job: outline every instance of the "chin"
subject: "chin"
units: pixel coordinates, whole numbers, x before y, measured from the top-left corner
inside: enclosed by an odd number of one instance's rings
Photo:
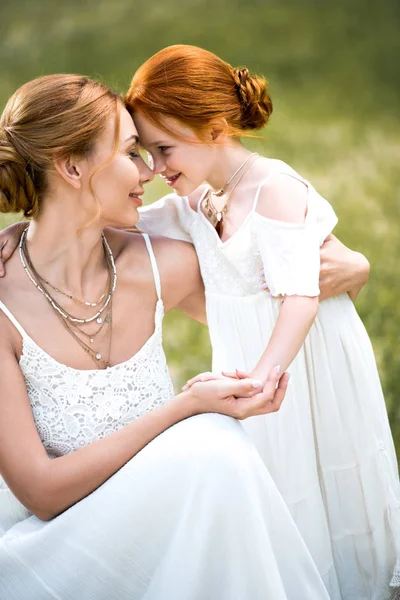
[[[182,182],[181,185],[177,185],[179,186],[173,188],[174,192],[178,195],[183,196],[188,196],[194,192],[201,184],[203,182],[200,182],[196,184],[189,182]]]
[[[108,225],[110,227],[120,229],[130,229],[135,228],[139,220],[140,216],[138,211],[135,207],[135,209],[129,211],[123,215],[115,215],[114,218],[109,220],[110,221]]]

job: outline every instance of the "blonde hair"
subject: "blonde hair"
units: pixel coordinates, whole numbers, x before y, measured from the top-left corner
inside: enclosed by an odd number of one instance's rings
[[[25,84],[17,90],[9,100],[0,118],[0,212],[23,212],[25,216],[35,218],[38,214],[42,200],[47,188],[47,173],[51,170],[55,160],[71,156],[78,157],[86,157],[91,153],[97,140],[103,132],[110,117],[116,115],[116,128],[119,122],[117,109],[121,97],[104,85],[83,76],[71,75],[51,75],[38,78]]]

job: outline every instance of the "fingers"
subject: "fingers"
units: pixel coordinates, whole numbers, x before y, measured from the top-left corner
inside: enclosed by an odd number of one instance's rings
[[[3,277],[6,273],[5,267],[5,263],[9,260],[13,253],[15,249],[15,245],[13,249],[12,244],[10,244],[7,239],[0,247],[0,277]]]
[[[5,256],[6,252],[6,243],[4,243],[4,245],[0,247],[0,277],[2,277],[5,275],[5,271],[4,264],[9,257],[8,255],[7,259]]]
[[[263,385],[261,381],[256,379],[237,379],[227,378],[220,381],[220,396],[225,398],[229,396],[232,396],[244,398],[249,398],[262,391],[262,387]]]
[[[194,383],[207,381],[219,379],[223,376],[219,373],[206,372],[199,374],[186,382],[186,383],[182,388],[183,392],[184,391],[191,387]]]
[[[261,269],[260,271],[260,275],[262,282],[260,287],[264,290],[268,292],[269,292],[269,287],[267,283],[266,282],[264,269]]]
[[[279,378],[279,368],[276,367],[269,373],[267,381],[262,391],[254,396],[250,399],[238,398],[238,410],[240,419],[263,414],[269,414],[278,411],[285,397],[290,377],[290,373],[285,373]]]
[[[186,382],[182,389],[184,391],[191,387],[194,383],[207,381],[221,379],[222,377],[226,377],[236,379],[247,379],[251,377],[250,374],[243,371],[236,370],[233,372],[227,372],[217,373],[207,372],[199,374]]]
[[[285,397],[289,383],[290,375],[289,373],[284,373],[280,379],[271,402],[274,411],[278,411]]]
[[[223,376],[238,379],[244,379],[249,378],[251,377],[250,373],[248,373],[237,369],[233,372],[227,372],[223,371],[222,374]]]

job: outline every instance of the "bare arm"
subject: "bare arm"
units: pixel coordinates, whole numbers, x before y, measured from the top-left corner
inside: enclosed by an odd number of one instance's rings
[[[196,253],[192,244],[167,238],[152,238],[152,241],[160,271],[162,292],[166,311],[177,308],[192,318],[202,323],[206,324],[206,316],[204,286]]]
[[[285,298],[281,306],[280,311],[269,342],[267,347],[251,375],[265,381],[267,375],[274,365],[279,365],[281,374],[287,369],[301,348],[318,311],[318,298],[313,298],[298,296],[291,296]]]
[[[15,353],[9,348],[5,349],[6,340],[1,343],[0,359],[2,367],[0,377],[0,472],[13,492],[24,505],[39,518],[46,520],[63,511],[90,493],[103,483],[155,437],[172,425],[196,412],[193,404],[182,394],[109,436],[74,452],[53,460],[48,457],[37,432],[33,418],[23,378]]]
[[[281,374],[287,369],[301,348],[318,311],[318,297],[291,295],[283,298],[277,320],[267,347],[263,353],[251,375],[264,379],[274,365],[279,365]],[[265,217],[285,223],[303,225],[307,210],[308,195],[307,188],[304,184],[294,179],[285,176],[275,179],[261,190],[258,206],[258,212]],[[284,235],[291,236],[291,229],[287,229]],[[315,252],[318,252],[317,240],[315,240]]]
[[[201,412],[217,412],[239,418],[243,418],[259,412],[275,412],[279,407],[285,394],[287,381],[282,382],[276,390],[277,377],[272,376],[269,384],[274,393],[273,401],[267,404],[260,393],[261,383],[249,379],[240,381],[231,380],[201,383],[173,398],[168,402],[107,437],[59,458],[49,459],[37,432],[25,386],[14,347],[3,324],[0,340],[0,458],[0,472],[16,497],[34,514],[42,520],[48,520],[65,510],[95,490],[158,435],[179,421]]]

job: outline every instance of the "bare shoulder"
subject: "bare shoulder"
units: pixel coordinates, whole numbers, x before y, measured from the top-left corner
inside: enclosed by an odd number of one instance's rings
[[[204,194],[208,186],[204,184],[200,186],[188,196],[189,205],[195,212],[197,212],[198,203]]]
[[[303,223],[307,212],[308,192],[307,184],[299,178],[286,173],[277,173],[263,184],[260,190],[257,206],[257,212],[267,218],[286,222],[299,223]]]

